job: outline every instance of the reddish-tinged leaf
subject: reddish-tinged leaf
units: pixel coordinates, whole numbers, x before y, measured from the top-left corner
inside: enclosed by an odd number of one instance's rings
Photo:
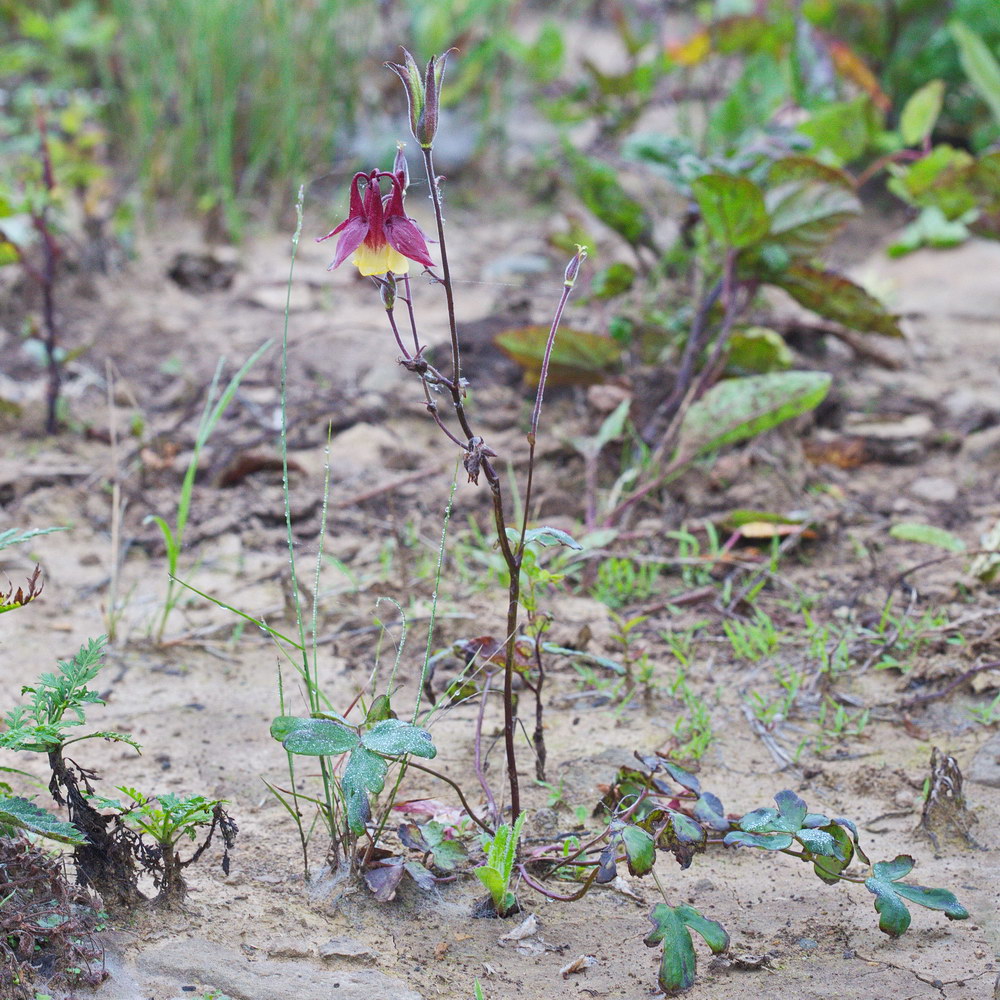
[[[403,858],[393,858],[385,865],[365,871],[363,878],[377,901],[382,902],[388,902],[395,898],[396,892],[404,873]]]
[[[621,354],[621,346],[609,338],[577,329],[562,327],[557,334],[551,354],[548,381],[549,385],[588,385],[604,381],[604,372],[617,363]],[[537,384],[549,334],[549,326],[531,326],[499,333],[495,338],[495,343],[509,357],[524,369],[526,381],[531,385]]]
[[[855,330],[899,338],[903,336],[896,317],[887,311],[881,303],[862,288],[843,276],[803,264],[793,264],[773,281],[791,295],[797,302],[821,316]]]

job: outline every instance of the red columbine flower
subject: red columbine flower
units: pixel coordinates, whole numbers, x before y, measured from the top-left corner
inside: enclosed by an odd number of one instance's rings
[[[398,174],[375,170],[368,174],[360,171],[352,180],[348,218],[324,237],[318,238],[319,243],[340,233],[335,258],[328,269],[335,269],[352,253],[352,261],[364,276],[379,275],[388,273],[407,274],[410,259],[427,267],[433,266],[424,237],[414,220],[406,216],[403,205],[403,178]],[[381,183],[384,178],[389,180],[391,189],[388,195],[382,196]]]

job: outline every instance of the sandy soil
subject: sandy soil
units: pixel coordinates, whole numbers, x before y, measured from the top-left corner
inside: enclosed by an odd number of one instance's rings
[[[568,663],[553,663],[547,717],[549,780],[564,793],[553,807],[523,758],[531,838],[574,827],[574,807],[592,807],[632,751],[669,750],[680,703],[668,691],[679,665],[661,633],[702,621],[687,681],[710,709],[715,739],[696,769],[732,812],[743,813],[791,787],[819,811],[856,818],[872,856],[916,855],[916,881],[953,888],[973,916],[954,925],[916,906],[912,929],[898,942],[879,934],[871,896],[860,886],[825,887],[789,860],[747,851],[711,853],[683,872],[666,859],[657,868],[675,903],[690,900],[731,931],[730,959],[713,961],[701,946],[694,1000],[733,1000],[762,994],[791,998],[988,998],[1000,967],[998,831],[1000,804],[995,730],[975,723],[968,710],[991,699],[990,681],[920,701],[971,667],[998,657],[998,590],[971,586],[958,559],[908,575],[909,589],[893,587],[899,572],[936,554],[888,536],[895,521],[925,521],[953,530],[972,548],[999,517],[1000,245],[974,242],[949,253],[922,252],[900,261],[854,253],[855,270],[906,318],[907,344],[877,345],[899,362],[888,371],[830,344],[827,357],[798,360],[835,372],[834,402],[823,419],[779,430],[679,482],[662,510],[646,509],[634,544],[648,555],[677,553],[663,533],[737,507],[811,511],[822,530],[780,563],[781,578],[817,598],[815,618],[830,624],[877,614],[889,593],[911,623],[929,611],[944,614],[897,652],[908,671],[861,669],[871,650],[859,647],[835,688],[849,705],[873,710],[865,730],[783,768],[767,747],[775,736],[789,752],[815,731],[819,689],[808,685],[790,719],[762,739],[741,707],[751,691],[778,697],[773,668],[780,663],[816,677],[817,656],[793,641],[757,664],[737,659],[724,635],[717,598],[672,613],[664,598],[685,588],[675,569],[661,576],[658,592],[622,612],[649,614],[639,633],[654,666],[652,694],[620,706],[604,686],[586,687]],[[378,906],[358,885],[319,878],[304,883],[296,834],[261,779],[285,781],[283,753],[267,732],[278,705],[279,651],[262,633],[200,599],[185,599],[168,623],[166,643],[151,641],[167,583],[163,550],[148,514],[172,514],[208,382],[220,355],[232,369],[264,341],[281,335],[289,243],[287,235],[257,239],[242,250],[230,290],[185,290],[164,276],[178,250],[203,251],[195,233],[174,225],[146,242],[138,259],[91,284],[65,311],[74,339],[91,345],[70,367],[71,429],[56,439],[39,438],[42,381],[6,334],[3,392],[23,405],[23,417],[6,426],[0,470],[0,528],[69,524],[73,529],[3,553],[2,570],[14,580],[37,559],[47,580],[43,599],[3,621],[0,705],[89,637],[115,627],[96,725],[131,731],[145,747],[141,758],[119,746],[86,744],[86,762],[115,784],[226,797],[241,831],[228,877],[215,853],[190,870],[191,895],[181,912],[143,914],[107,933],[109,981],[95,994],[104,1000],[170,1000],[215,989],[237,1000],[470,997],[478,975],[489,998],[655,996],[656,953],[641,945],[658,892],[649,880],[628,879],[567,906],[519,893],[541,929],[520,946],[499,941],[517,922],[469,919],[480,885],[470,876],[426,894],[408,884],[393,903]],[[291,497],[301,560],[311,565],[320,521],[326,427],[333,425],[331,502],[326,548],[349,572],[328,564],[322,582],[319,672],[336,705],[349,705],[377,663],[375,612],[399,641],[398,614],[378,597],[398,600],[411,619],[397,704],[412,704],[425,635],[429,580],[454,463],[401,368],[371,289],[345,272],[326,275],[328,251],[306,239],[296,271],[289,336]],[[251,374],[204,452],[181,574],[196,587],[280,628],[290,628],[280,477],[274,466],[280,356],[274,348]],[[561,267],[525,280],[515,256],[539,251],[512,222],[474,220],[454,211],[461,317],[473,339],[469,365],[476,414],[502,458],[524,463],[523,396],[481,334],[512,316],[543,323],[559,286]],[[601,419],[579,391],[553,392],[546,412],[539,517],[571,528],[578,516],[582,469],[563,440],[594,429]],[[954,755],[965,774],[978,849],[946,835],[937,853],[919,828],[922,787],[934,745]],[[437,644],[502,630],[504,597],[480,588],[474,571],[447,564]],[[566,592],[549,598],[557,640],[574,641],[589,626],[592,651],[614,654],[609,610],[591,596]],[[470,756],[475,707],[444,712],[432,729],[442,769],[476,791]],[[488,524],[488,490],[459,484],[453,525]],[[444,333],[432,288],[420,287],[425,339],[439,344]],[[759,604],[794,636],[781,584],[764,590]],[[410,775],[402,797],[449,799],[449,790]],[[860,464],[837,465],[838,447],[861,437],[870,445]],[[597,963],[564,979],[559,970],[580,954]],[[495,748],[489,774],[500,784],[501,749]],[[488,737],[501,723],[498,706],[487,714]],[[115,519],[111,483],[120,489],[120,528]],[[767,957],[757,969],[731,956]],[[326,231],[315,210],[306,231]],[[498,381],[476,390],[478,372]],[[285,668],[290,701],[301,702]]]

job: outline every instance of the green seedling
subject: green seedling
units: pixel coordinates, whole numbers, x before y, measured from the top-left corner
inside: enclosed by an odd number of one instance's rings
[[[762,609],[757,609],[752,619],[745,621],[733,619],[723,621],[723,628],[737,657],[753,662],[757,662],[773,654],[777,649],[782,636],[777,630],[772,619]]]
[[[43,674],[35,684],[21,688],[30,701],[7,712],[3,719],[6,729],[0,733],[0,748],[44,754],[52,775],[48,786],[56,804],[66,808],[71,822],[66,824],[23,798],[0,795],[0,831],[24,830],[72,845],[80,878],[100,893],[109,904],[131,907],[146,901],[137,884],[137,865],[153,875],[165,903],[182,898],[185,886],[180,871],[202,856],[218,826],[228,849],[237,829],[218,803],[198,797],[183,800],[168,794],[155,801],[129,789],[121,789],[133,799],[129,805],[95,795],[92,787],[96,774],[66,757],[67,748],[84,741],[98,739],[125,744],[139,751],[141,747],[130,734],[113,731],[80,731],[86,724],[86,710],[105,703],[89,686],[102,668],[106,636],[84,645],[72,660],[59,662],[57,672]],[[204,843],[190,859],[181,861],[176,850],[177,841],[204,825],[211,825]],[[106,806],[116,810],[111,818],[98,811]],[[142,839],[151,836],[155,847]]]
[[[985,704],[968,709],[969,715],[978,723],[984,726],[991,726],[1000,722],[1000,690],[991,701]]]
[[[510,888],[522,829],[527,815],[522,812],[513,825],[501,824],[493,837],[483,837],[482,843],[487,856],[485,865],[475,868],[474,873],[489,892],[494,912],[501,918],[517,911],[517,900]]]
[[[152,874],[162,902],[169,904],[180,902],[187,893],[183,870],[199,859],[210,843],[216,828],[221,830],[227,850],[223,860],[223,869],[228,872],[228,848],[232,846],[237,828],[223,808],[225,800],[210,799],[197,795],[184,798],[168,792],[156,797],[147,796],[133,788],[122,786],[116,789],[125,797],[125,801],[97,796],[91,797],[91,802],[99,809],[111,809],[126,826],[153,841],[158,850],[150,853],[147,868]],[[196,840],[201,830],[207,830],[203,843],[187,860],[181,857],[177,846],[183,839]]]
[[[152,521],[159,527],[166,549],[169,580],[163,610],[156,631],[156,642],[162,642],[168,620],[179,599],[180,591],[177,575],[198,467],[202,451],[216,426],[228,408],[244,377],[271,345],[269,340],[259,348],[232,377],[217,397],[225,359],[220,359],[212,379],[196,433],[193,451],[183,479],[172,527],[163,516],[151,515],[146,519]]]

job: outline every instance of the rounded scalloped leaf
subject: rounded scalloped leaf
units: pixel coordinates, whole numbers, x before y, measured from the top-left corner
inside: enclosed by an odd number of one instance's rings
[[[876,862],[873,866],[873,875],[877,879],[893,882],[908,875],[913,868],[915,863],[913,857],[906,855],[901,855],[889,862]]]
[[[723,843],[727,846],[742,846],[755,847],[773,851],[785,850],[792,845],[794,841],[791,834],[781,832],[770,834],[763,834],[734,831],[724,837]]]
[[[906,931],[910,924],[911,918],[909,911],[900,898],[893,883],[876,877],[866,879],[865,886],[875,897],[875,908],[879,915],[879,929],[892,937],[899,937]]]
[[[940,888],[934,888],[904,883],[894,883],[894,887],[898,895],[910,901],[929,909],[942,911],[948,919],[953,920],[968,919],[969,913],[959,902],[951,891]]]
[[[376,724],[361,737],[361,744],[367,749],[380,754],[398,755],[411,754],[426,758],[434,758],[437,752],[427,731],[398,719],[387,719]]]
[[[651,870],[655,861],[655,847],[652,835],[641,828],[633,825],[627,825],[621,831],[621,838],[625,851],[628,868],[631,875],[636,876],[643,876]]]
[[[839,861],[844,861],[844,855],[834,836],[828,831],[809,829],[801,829],[796,833],[796,838],[803,847],[812,854],[833,858]]]
[[[693,808],[693,816],[701,823],[718,832],[728,831],[731,827],[730,821],[726,818],[724,809],[720,799],[711,792],[703,792]]]
[[[737,822],[741,830],[754,833],[761,832],[771,832],[774,828],[774,824],[778,819],[778,811],[770,807],[762,807],[748,813]]]
[[[273,721],[271,727],[271,735],[282,743],[286,750],[294,754],[308,756],[328,756],[341,754],[355,749],[360,741],[356,731],[340,724],[325,719],[279,716]]]
[[[700,781],[692,774],[671,761],[661,761],[661,765],[670,775],[675,781],[683,787],[699,795],[701,790]]]

